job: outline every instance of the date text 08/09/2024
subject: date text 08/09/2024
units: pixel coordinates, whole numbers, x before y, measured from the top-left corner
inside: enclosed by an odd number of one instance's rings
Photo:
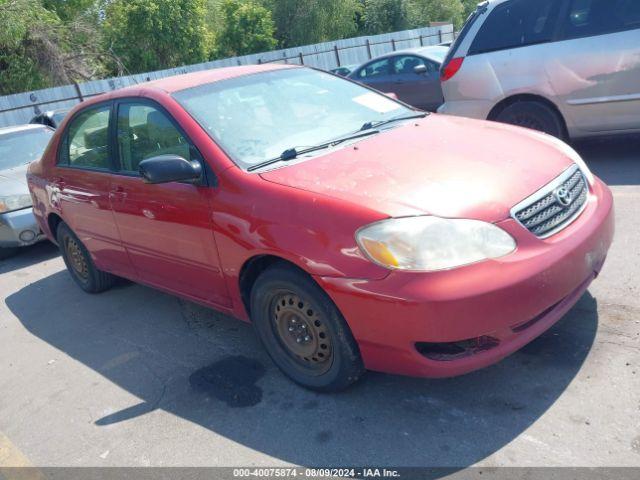
[[[398,478],[402,475],[396,470],[384,468],[304,468],[247,468],[233,469],[233,478],[249,477],[286,478],[295,478],[299,476],[305,478],[326,478],[330,477],[341,478]]]

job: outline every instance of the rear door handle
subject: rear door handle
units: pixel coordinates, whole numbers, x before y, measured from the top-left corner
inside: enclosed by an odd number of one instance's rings
[[[120,198],[125,199],[128,195],[128,194],[122,186],[117,186],[112,190],[111,190],[109,194],[110,198]]]

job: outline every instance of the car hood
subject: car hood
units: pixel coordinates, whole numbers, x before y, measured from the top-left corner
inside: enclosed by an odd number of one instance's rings
[[[29,193],[28,190],[26,175],[27,173],[28,165],[25,165],[9,169],[0,170],[0,195],[5,196],[5,195],[24,194]]]
[[[451,218],[469,218],[494,222],[508,218],[512,207],[544,186],[572,165],[572,161],[542,135],[519,128],[488,122],[438,115],[431,115],[424,119],[412,122],[323,155],[261,174],[263,179],[279,184],[341,199],[367,207],[392,217],[428,214]]]

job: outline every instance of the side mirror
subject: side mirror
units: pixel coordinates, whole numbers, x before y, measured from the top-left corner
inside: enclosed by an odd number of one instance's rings
[[[414,67],[414,73],[419,74],[423,74],[427,73],[428,70],[426,65],[422,64]]]
[[[385,92],[384,95],[395,100],[399,100],[397,94],[393,92]]]
[[[158,184],[183,181],[195,181],[200,179],[202,174],[202,167],[200,163],[196,161],[189,161],[182,157],[175,155],[162,155],[143,160],[139,165],[139,172],[145,183],[152,184]]]

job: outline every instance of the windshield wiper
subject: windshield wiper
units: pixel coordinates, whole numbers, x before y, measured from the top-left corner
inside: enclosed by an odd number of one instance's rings
[[[284,162],[293,160],[302,155],[316,151],[336,146],[347,141],[356,139],[380,133],[378,130],[368,129],[365,131],[359,131],[346,136],[337,138],[324,143],[309,147],[298,149],[299,147],[290,148],[282,152],[280,156],[251,166],[247,168],[247,171],[254,171],[267,166],[280,162]]]
[[[410,115],[397,117],[386,120],[378,121],[367,122],[363,124],[360,130],[365,131],[395,122],[426,117],[429,114],[426,112],[421,112],[421,113]]]

